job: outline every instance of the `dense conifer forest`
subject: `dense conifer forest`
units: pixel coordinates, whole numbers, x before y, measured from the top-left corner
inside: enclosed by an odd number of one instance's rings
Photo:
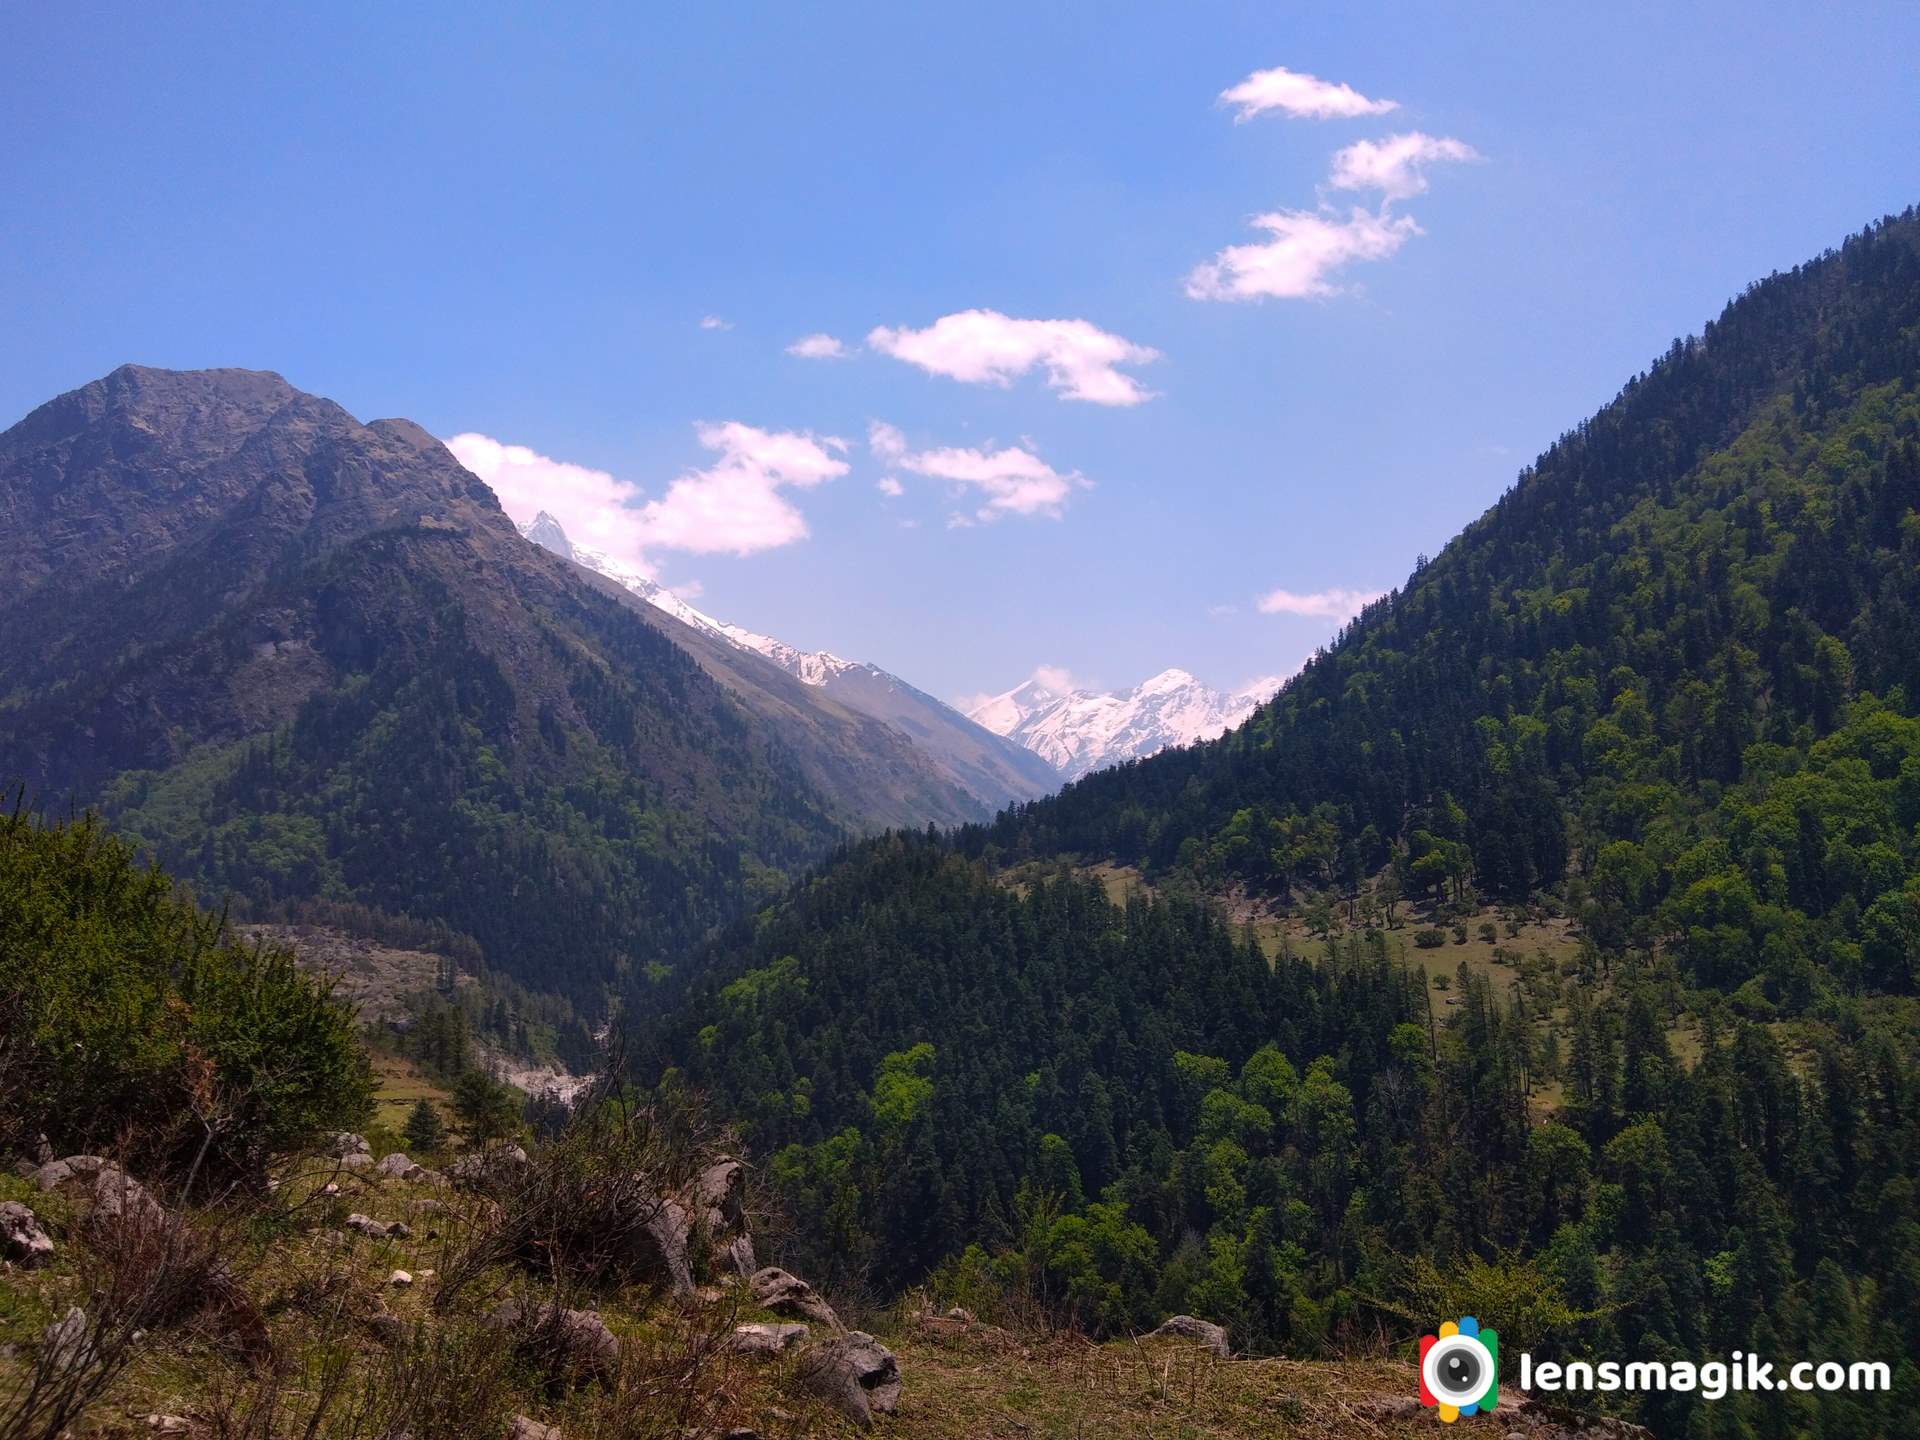
[[[1643,1414],[1663,1434],[1912,1433],[1920,1407],[1920,1009],[1920,227],[1912,211],[1746,293],[1542,457],[1495,508],[1360,619],[1244,727],[1220,741],[1107,771],[954,837],[897,835],[858,846],[648,998],[680,1001],[652,1030],[649,1058],[742,1118],[815,1266],[886,1289],[923,1281],[957,1297],[1021,1296],[1112,1334],[1182,1309],[1226,1320],[1252,1349],[1303,1353],[1354,1346],[1460,1308],[1496,1318],[1509,1341],[1648,1357],[1733,1350],[1898,1360],[1895,1402],[1830,1395],[1815,1408],[1648,1397]],[[1479,918],[1488,932],[1556,916],[1576,939],[1565,952],[1496,950],[1503,968],[1436,977],[1409,958]],[[1229,895],[1249,918],[1312,914],[1315,939],[1264,936],[1223,917]],[[1122,906],[1085,867],[1120,861],[1139,882]]]

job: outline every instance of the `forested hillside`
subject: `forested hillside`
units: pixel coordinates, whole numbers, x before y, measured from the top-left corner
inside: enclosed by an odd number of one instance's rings
[[[1609,1354],[1914,1355],[1920,1343],[1920,1082],[1915,991],[1920,914],[1920,218],[1910,213],[1749,291],[1538,461],[1498,506],[1366,614],[1246,726],[1221,741],[1102,773],[948,841],[898,837],[858,847],[696,966],[654,1053],[743,1116],[819,1267],[839,1261],[885,1287],[924,1278],[954,1297],[1019,1296],[1116,1331],[1183,1309],[1225,1320],[1250,1348],[1310,1354],[1462,1311],[1496,1319],[1506,1340]],[[1920,1372],[1906,1362],[1890,1409],[1860,1397],[1713,1407],[1714,1433],[1910,1433]],[[1425,947],[1545,933],[1547,921],[1574,929],[1560,948],[1508,938],[1486,965],[1415,966]],[[1226,923],[1221,896],[1256,918],[1311,913],[1316,940]],[[1138,867],[1124,908],[1086,870],[1096,860]],[[1659,1434],[1694,1423],[1684,1396],[1645,1402]]]
[[[397,419],[366,423],[266,372],[172,372],[130,366],[43,406],[0,437],[0,628],[9,643],[0,682],[0,778],[47,806],[96,805],[211,900],[228,895],[260,915],[367,916],[371,930],[422,923],[521,983],[570,996],[592,1024],[615,977],[675,957],[852,832],[881,825],[961,820],[979,809],[893,729],[828,702],[760,658],[731,651],[521,538],[486,487],[418,426]]]

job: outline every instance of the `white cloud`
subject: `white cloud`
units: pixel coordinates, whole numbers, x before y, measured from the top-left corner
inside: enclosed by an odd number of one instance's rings
[[[914,452],[901,429],[877,418],[869,422],[868,441],[870,452],[891,466],[947,482],[959,489],[975,488],[986,497],[974,513],[955,512],[947,517],[948,529],[968,528],[976,523],[993,521],[1009,514],[1060,519],[1068,499],[1075,488],[1091,488],[1093,483],[1077,472],[1058,472],[1027,448],[1032,442],[996,449],[949,447]]]
[[[1044,368],[1049,386],[1065,398],[1112,406],[1133,406],[1153,397],[1136,380],[1116,367],[1146,364],[1160,357],[1158,352],[1078,319],[1036,320],[1012,318],[996,311],[976,309],[945,315],[924,329],[876,327],[866,339],[873,349],[933,373],[965,383],[1006,385],[1037,367]]]
[[[700,443],[720,456],[709,468],[689,471],[672,482],[663,498],[650,501],[638,510],[643,545],[699,553],[749,554],[802,540],[809,534],[804,517],[780,492],[787,487],[809,488],[848,472],[848,464],[829,453],[830,449],[844,450],[847,442],[831,436],[817,439],[809,432],[767,431],[735,421],[698,426]]]
[[[708,331],[724,331],[733,329],[733,323],[712,313],[702,317],[699,322],[699,328]]]
[[[1433,137],[1418,131],[1393,135],[1381,141],[1362,140],[1341,149],[1333,156],[1330,184],[1337,189],[1378,191],[1388,200],[1402,200],[1427,191],[1426,167],[1434,163],[1475,161],[1481,158],[1477,151],[1458,139]]]
[[[817,332],[800,338],[787,346],[785,353],[799,358],[814,359],[846,359],[853,353],[837,337],[821,332]]]
[[[1257,607],[1263,614],[1283,614],[1301,617],[1344,621],[1358,614],[1365,606],[1383,595],[1384,591],[1367,591],[1338,587],[1314,592],[1300,593],[1277,588],[1258,598]]]
[[[450,437],[445,443],[458,462],[487,483],[510,518],[524,524],[544,509],[558,519],[572,541],[605,552],[634,567],[647,568],[642,551],[643,526],[634,504],[641,496],[640,488],[603,471],[553,459],[524,446],[507,444],[484,434],[469,432]]]
[[[1219,96],[1220,102],[1237,106],[1236,123],[1242,123],[1266,111],[1278,109],[1293,117],[1317,119],[1352,118],[1384,114],[1397,108],[1397,101],[1369,99],[1345,84],[1337,84],[1279,67],[1255,72]]]
[[[809,535],[805,519],[781,492],[788,488],[809,488],[848,472],[849,465],[829,452],[848,450],[845,439],[806,432],[770,431],[731,421],[697,426],[699,443],[719,456],[712,465],[676,477],[662,497],[644,501],[641,488],[605,472],[561,461],[475,433],[460,434],[445,442],[457,459],[492,488],[509,517],[525,523],[543,509],[553,514],[574,542],[599,550],[651,576],[650,552],[661,550],[744,555],[798,541]]]
[[[1036,667],[1029,678],[1045,688],[1060,694],[1064,694],[1083,688],[1067,668],[1042,664]]]
[[[907,453],[909,447],[903,433],[899,428],[884,421],[875,419],[869,422],[868,441],[870,451],[884,460],[893,461]]]
[[[876,482],[876,487],[885,497],[896,498],[904,494],[904,488],[897,478],[887,475]]]
[[[1411,217],[1395,217],[1355,207],[1346,219],[1308,211],[1277,211],[1255,216],[1250,223],[1272,235],[1268,241],[1227,247],[1189,273],[1184,287],[1189,298],[1234,301],[1321,297],[1339,292],[1332,278],[1351,262],[1381,260],[1394,254],[1408,238],[1424,233]]]

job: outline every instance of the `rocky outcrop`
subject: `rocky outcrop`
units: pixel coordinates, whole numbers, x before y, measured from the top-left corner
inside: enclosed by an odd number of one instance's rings
[[[1195,1344],[1223,1358],[1231,1354],[1225,1327],[1188,1315],[1176,1315],[1167,1320],[1151,1333],[1152,1337],[1181,1339]]]
[[[768,1267],[753,1274],[749,1283],[756,1304],[775,1313],[790,1315],[819,1324],[836,1331],[844,1328],[834,1310],[810,1284],[777,1267]]]
[[[687,1188],[681,1203],[707,1248],[708,1273],[715,1276],[734,1275],[745,1278],[755,1273],[755,1257],[746,1210],[746,1166],[731,1158],[722,1158],[702,1172]]]
[[[566,1309],[554,1304],[509,1298],[488,1314],[487,1325],[507,1332],[522,1353],[544,1360],[549,1368],[605,1378],[612,1376],[620,1364],[621,1344],[596,1311]]]
[[[376,1239],[405,1239],[411,1236],[411,1228],[403,1221],[382,1221],[357,1212],[349,1215],[343,1223],[345,1228]]]
[[[405,1180],[413,1180],[425,1175],[426,1171],[403,1152],[396,1151],[383,1158],[375,1167],[376,1173],[384,1178],[395,1178]]]
[[[895,1356],[868,1333],[850,1331],[807,1351],[800,1360],[798,1374],[806,1388],[837,1408],[849,1421],[862,1428],[871,1428],[873,1412],[894,1413],[901,1393],[901,1378]]]
[[[54,1242],[41,1225],[33,1210],[21,1202],[0,1202],[0,1256],[24,1268],[33,1268],[51,1259],[55,1250]]]
[[[758,1356],[770,1356],[784,1354],[804,1343],[810,1333],[809,1326],[799,1323],[750,1323],[736,1326],[725,1347],[734,1352]]]
[[[688,1210],[672,1197],[662,1197],[658,1209],[634,1237],[630,1265],[636,1275],[679,1296],[691,1295],[695,1289],[689,1254],[691,1223]]]
[[[47,1192],[85,1192],[93,1203],[92,1222],[99,1224],[118,1224],[131,1221],[142,1225],[164,1223],[166,1212],[156,1199],[136,1180],[102,1157],[82,1154],[51,1161],[37,1168],[30,1177],[37,1188]]]

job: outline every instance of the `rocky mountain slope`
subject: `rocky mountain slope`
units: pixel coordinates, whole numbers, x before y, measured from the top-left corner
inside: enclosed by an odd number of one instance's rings
[[[1182,669],[1165,670],[1127,691],[1108,692],[1052,687],[1038,676],[969,710],[969,718],[992,733],[1004,736],[1040,756],[1065,780],[1174,747],[1213,739],[1245,720],[1277,687],[1277,682],[1257,684],[1232,694],[1210,688]]]
[[[853,832],[981,817],[987,810],[895,729],[522,540],[487,489],[426,432],[406,420],[360,421],[272,374],[234,370],[170,372],[130,366],[41,407],[0,437],[0,631],[9,638],[0,694],[0,773],[51,803],[98,803],[201,889],[267,905],[320,896],[446,923],[480,940],[490,962],[524,981],[590,998],[618,971],[669,957]]]
[[[600,552],[572,543],[558,520],[542,511],[518,528],[526,538],[610,580],[689,626],[772,662],[804,684],[818,689],[855,712],[881,720],[906,736],[944,775],[992,813],[1008,804],[1041,796],[1056,786],[1060,777],[1028,747],[1002,737],[877,666],[821,651],[806,651],[782,641],[708,616],[654,581]]]

